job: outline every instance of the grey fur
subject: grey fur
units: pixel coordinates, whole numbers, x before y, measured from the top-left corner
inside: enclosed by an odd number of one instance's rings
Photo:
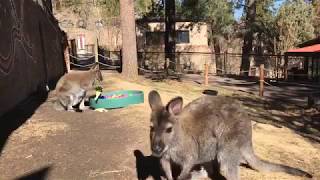
[[[57,84],[55,91],[56,101],[55,99],[54,108],[57,110],[61,110],[74,111],[76,110],[72,107],[79,104],[79,108],[80,110],[84,110],[84,101],[88,99],[87,95],[87,91],[91,89],[93,89],[95,82],[99,82],[103,81],[103,78],[98,66],[99,65],[94,65],[89,71],[81,72],[73,72],[66,74],[60,78],[60,79]]]
[[[240,163],[246,163],[254,169],[261,171],[278,171],[300,176],[313,177],[308,173],[298,169],[283,165],[271,163],[260,159],[254,154],[252,142],[252,132],[251,121],[245,112],[240,102],[235,100],[230,97],[214,96],[206,96],[198,98],[183,108],[183,99],[179,97],[173,99],[165,106],[162,105],[160,95],[155,91],[149,92],[149,103],[152,110],[151,117],[151,124],[150,137],[152,154],[160,158],[161,165],[168,179],[172,180],[170,160],[181,166],[182,171],[178,179],[180,180],[189,178],[191,168],[195,165],[214,160],[218,161],[220,169],[220,173],[228,180],[239,180],[239,167]]]

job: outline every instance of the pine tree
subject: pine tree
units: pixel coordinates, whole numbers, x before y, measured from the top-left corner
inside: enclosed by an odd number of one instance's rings
[[[253,43],[254,37],[254,29],[252,28],[254,25],[256,17],[256,0],[246,0],[246,5],[245,3],[246,9],[245,7],[246,13],[245,22],[245,31],[243,43],[242,52],[242,58],[240,70],[241,71],[241,75],[247,76],[249,75],[250,63],[250,54],[252,54]]]
[[[122,74],[127,78],[132,79],[136,79],[138,75],[137,55],[136,38],[135,23],[134,4],[134,0],[120,0],[120,15],[121,21],[122,43]]]
[[[320,1],[313,0],[315,1],[313,1],[314,13],[315,17],[314,22],[315,34],[318,37],[320,37]]]
[[[303,42],[314,38],[314,30],[313,23],[315,18],[313,8],[311,4],[307,3],[303,0],[296,0],[294,1],[288,0],[280,9],[277,16],[277,25],[279,29],[279,38],[281,46],[280,47],[280,51],[284,52],[289,49],[294,47]]]

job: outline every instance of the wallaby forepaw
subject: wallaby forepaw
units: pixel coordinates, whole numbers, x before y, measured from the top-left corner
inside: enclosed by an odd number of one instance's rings
[[[170,179],[162,176],[159,178],[162,180],[172,180],[174,179]]]
[[[59,102],[55,101],[53,104],[53,108],[58,111],[65,111],[65,109],[62,105],[61,106]]]
[[[86,110],[89,110],[91,108],[88,106],[84,106],[78,109],[84,111]]]
[[[187,175],[185,176],[178,176],[177,180],[191,180],[191,175]]]
[[[208,178],[208,174],[206,170],[202,169],[200,171],[196,171],[192,172],[192,175],[191,180],[199,180]]]
[[[56,106],[53,108],[57,111],[65,111],[65,108]]]
[[[68,112],[76,112],[76,110],[74,109],[67,109]]]

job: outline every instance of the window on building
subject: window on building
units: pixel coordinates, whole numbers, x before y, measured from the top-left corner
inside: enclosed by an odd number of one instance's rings
[[[177,44],[186,43],[190,43],[189,32],[190,31],[176,31],[176,42]]]
[[[146,45],[152,46],[153,45],[163,45],[165,41],[164,42],[165,36],[164,32],[146,32]]]
[[[146,45],[152,46],[153,45],[164,45],[165,41],[165,32],[146,32]],[[189,32],[190,31],[176,31],[176,44],[189,43],[190,43]]]

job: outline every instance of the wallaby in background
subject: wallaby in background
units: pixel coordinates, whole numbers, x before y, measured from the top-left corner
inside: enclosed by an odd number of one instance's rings
[[[198,98],[183,108],[183,101],[182,97],[177,97],[173,99],[165,106],[163,106],[160,96],[156,91],[149,92],[149,103],[152,110],[151,119],[150,135],[152,155],[160,158],[160,162],[168,180],[173,180],[172,175],[170,161],[180,165],[182,170],[178,178],[180,180],[190,178],[190,171],[194,165],[214,160],[218,161],[220,172],[227,180],[239,180],[239,164],[245,163],[255,170],[264,171],[282,171],[293,175],[304,176],[311,178],[312,176],[308,173],[299,169],[283,165],[271,163],[258,158],[254,153],[252,142],[252,130],[251,121],[245,112],[240,102],[229,97],[215,96],[206,96]]]
[[[72,107],[79,104],[79,108],[80,110],[84,110],[84,102],[87,98],[87,91],[93,89],[94,89],[94,85],[103,81],[103,78],[100,70],[98,64],[96,64],[92,67],[91,67],[89,71],[73,72],[68,73],[62,76],[57,83],[55,90],[55,94],[56,98],[54,106],[56,110],[62,110],[74,111],[76,110]]]

